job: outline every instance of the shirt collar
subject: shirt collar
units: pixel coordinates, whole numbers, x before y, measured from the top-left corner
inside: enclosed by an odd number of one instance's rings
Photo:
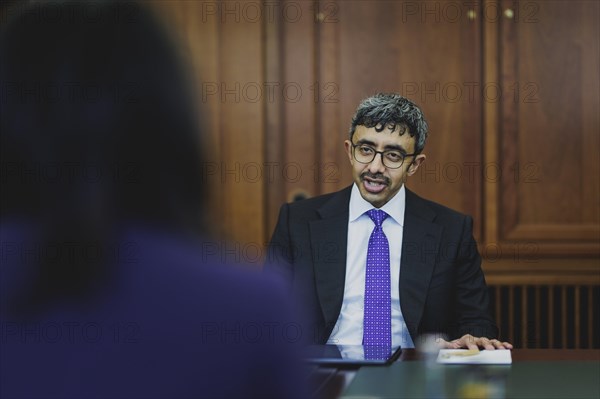
[[[384,211],[396,222],[402,227],[404,223],[404,219],[406,199],[405,185],[403,184],[397,194],[380,209]],[[371,204],[362,197],[356,183],[354,183],[352,188],[349,206],[349,223],[354,221],[363,215],[368,211],[374,208],[372,204]]]

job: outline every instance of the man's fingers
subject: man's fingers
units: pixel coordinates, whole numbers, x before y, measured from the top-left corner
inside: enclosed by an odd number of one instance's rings
[[[488,350],[503,349],[511,349],[514,347],[508,342],[503,342],[496,339],[489,339],[485,337],[473,337],[470,333],[460,338],[451,341],[447,341],[440,338],[436,341],[439,347],[443,349],[454,349],[467,348],[471,350],[477,350],[481,347]]]
[[[490,342],[498,349],[512,349],[513,347],[510,343],[506,342],[502,342],[498,340],[491,340]]]
[[[478,340],[479,342],[479,346],[482,346],[484,349],[489,350],[495,350],[496,348],[496,346],[487,338],[483,337]]]
[[[460,346],[458,347],[466,347],[470,350],[479,350],[479,346],[478,343],[479,339],[468,334],[459,339],[458,342]]]
[[[475,337],[469,334],[466,334],[459,340],[462,341],[462,347],[466,347],[470,350],[479,350],[479,346],[482,346],[481,338]]]
[[[479,350],[479,346],[474,342],[472,341],[468,341],[466,344],[467,348],[470,350],[474,350],[478,351]]]
[[[508,342],[502,342],[498,340],[495,339],[490,341],[497,349],[511,349],[514,347]]]
[[[496,349],[504,349],[502,342],[501,342],[496,339],[491,339],[490,342],[494,347]]]

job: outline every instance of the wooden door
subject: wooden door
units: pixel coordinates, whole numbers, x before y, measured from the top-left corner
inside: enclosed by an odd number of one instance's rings
[[[509,1],[502,1],[502,16],[499,20],[499,44],[498,48],[501,70],[498,79],[503,91],[500,105],[495,156],[501,172],[496,200],[499,204],[495,219],[498,223],[490,233],[504,243],[525,243],[523,250],[539,256],[560,255],[597,255],[600,251],[600,124],[599,113],[600,105],[599,54],[600,32],[599,24],[600,2],[575,0],[516,3]]]

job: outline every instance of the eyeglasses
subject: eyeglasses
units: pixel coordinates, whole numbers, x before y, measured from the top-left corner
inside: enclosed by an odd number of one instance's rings
[[[382,154],[382,161],[384,166],[391,169],[396,169],[401,167],[406,157],[416,155],[416,153],[408,154],[404,154],[397,150],[376,151],[375,149],[370,146],[363,144],[355,144],[351,143],[353,150],[354,159],[359,163],[368,164],[372,162],[377,154]]]

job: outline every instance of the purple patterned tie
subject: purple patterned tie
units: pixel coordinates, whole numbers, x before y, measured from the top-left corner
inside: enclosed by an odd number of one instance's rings
[[[375,227],[370,237],[368,247],[365,286],[364,313],[364,326],[363,345],[365,345],[365,358],[379,358],[388,355],[391,349],[391,288],[389,242],[382,229],[382,223],[389,215],[380,209],[372,209],[367,213],[374,223]]]

